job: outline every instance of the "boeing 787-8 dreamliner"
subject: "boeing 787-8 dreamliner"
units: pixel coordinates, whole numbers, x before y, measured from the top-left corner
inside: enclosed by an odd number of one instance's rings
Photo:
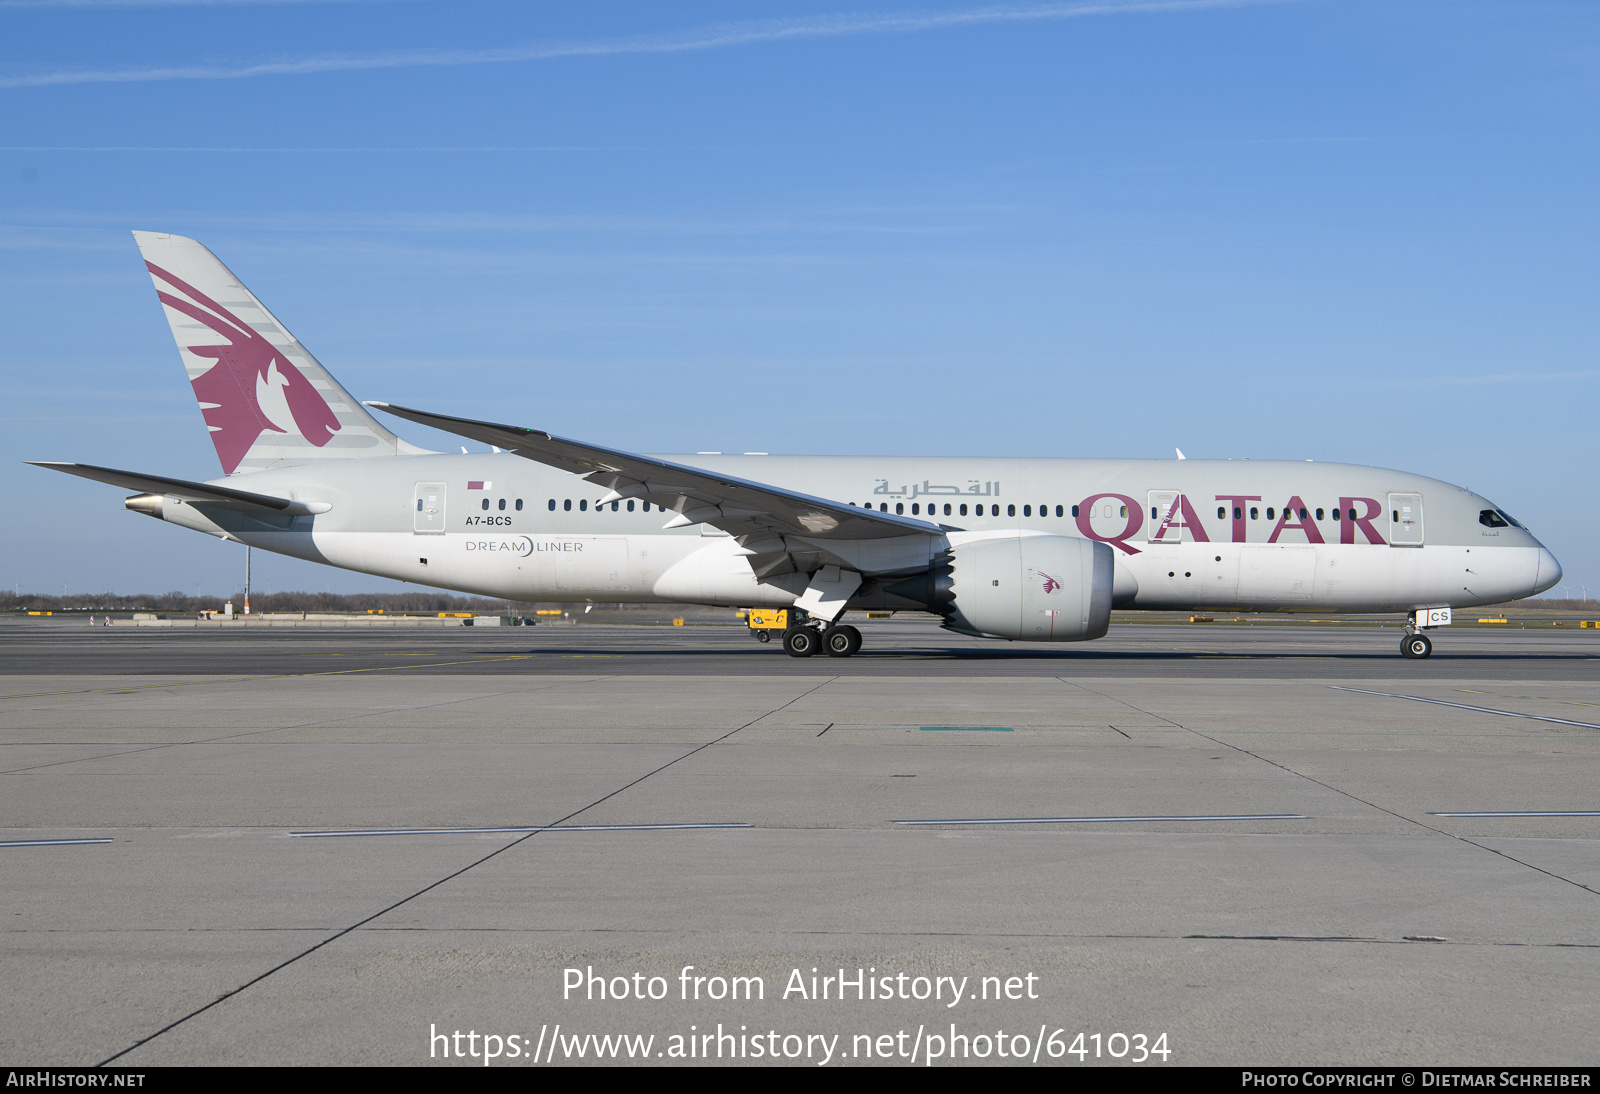
[[[1450,622],[1450,609],[1526,597],[1556,585],[1562,572],[1554,556],[1503,509],[1463,488],[1417,475],[1363,466],[1307,462],[1102,459],[725,455],[645,456],[519,427],[354,399],[207,248],[182,236],[135,232],[225,475],[199,482],[72,463],[38,464],[139,492],[125,507],[191,529],[277,553],[384,577],[517,601],[654,601],[790,609],[783,647],[793,656],[854,654],[862,637],[840,619],[847,609],[926,610],[960,634],[1018,641],[1071,642],[1104,636],[1112,609],[1405,613],[1404,656],[1428,657],[1427,629]],[[436,453],[405,443],[367,407],[494,446],[495,453]]]

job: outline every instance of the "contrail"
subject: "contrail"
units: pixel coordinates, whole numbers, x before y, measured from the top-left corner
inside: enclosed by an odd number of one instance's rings
[[[76,84],[238,79],[274,75],[297,75],[396,68],[499,64],[557,59],[704,51],[779,41],[877,34],[900,34],[992,23],[1044,21],[1136,13],[1166,13],[1238,8],[1292,2],[1286,0],[1105,0],[1098,2],[979,8],[941,13],[917,12],[885,15],[845,14],[798,20],[774,20],[720,24],[670,34],[581,42],[549,42],[509,48],[474,50],[423,50],[368,54],[330,54],[229,65],[207,65],[101,70],[63,70],[25,75],[0,76],[0,88],[39,87]]]
[[[0,10],[31,9],[133,8],[183,6],[188,7],[236,7],[279,4],[340,3],[392,3],[398,0],[0,0]]]

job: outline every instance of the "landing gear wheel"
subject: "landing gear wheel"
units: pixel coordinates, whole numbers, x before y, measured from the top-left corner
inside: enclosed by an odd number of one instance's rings
[[[793,657],[809,657],[818,652],[821,643],[819,634],[811,627],[791,627],[784,632],[783,645],[786,652]]]
[[[1401,652],[1404,657],[1410,659],[1427,659],[1431,654],[1431,640],[1424,634],[1411,634],[1404,637],[1401,644]]]
[[[852,626],[844,625],[830,628],[823,634],[823,643],[829,656],[836,657],[849,657],[860,649],[862,640],[859,631]]]
[[[766,629],[757,629],[754,633],[757,641],[764,644],[771,642],[770,632]]]

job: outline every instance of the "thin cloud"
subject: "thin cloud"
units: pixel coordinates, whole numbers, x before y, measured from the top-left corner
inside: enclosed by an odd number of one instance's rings
[[[266,218],[213,217],[187,212],[164,214],[147,212],[85,219],[56,214],[37,224],[0,223],[0,250],[39,249],[98,249],[126,244],[122,227],[129,223],[179,223],[194,231],[335,234],[345,247],[353,238],[398,233],[407,237],[431,234],[460,235],[606,235],[618,237],[821,237],[854,235],[945,236],[983,231],[1009,207],[972,205],[944,207],[862,208],[806,210],[778,216],[718,219],[587,214],[447,213],[342,214],[334,216],[279,215]],[[115,224],[113,235],[101,232]]]
[[[1381,385],[1385,387],[1398,388],[1475,386],[1511,383],[1529,383],[1583,380],[1600,378],[1600,370],[1584,370],[1580,371],[1538,373],[1526,372],[1511,372],[1478,376],[1450,376],[1420,377],[1407,381],[1399,381]]]
[[[239,79],[273,75],[300,75],[399,68],[500,64],[558,59],[695,52],[782,41],[878,34],[901,34],[994,23],[1033,22],[1136,13],[1166,13],[1238,8],[1292,2],[1288,0],[1105,0],[1098,2],[981,8],[939,13],[919,12],[883,15],[842,14],[795,20],[774,20],[719,24],[671,34],[579,42],[553,42],[498,49],[472,50],[424,50],[369,54],[320,55],[232,65],[204,65],[104,70],[70,70],[0,77],[0,88],[40,87],[77,84]]]
[[[265,147],[229,146],[0,146],[0,152],[159,153],[259,153],[282,154],[317,153],[541,153],[569,152],[635,152],[664,150],[638,146],[441,146]],[[708,151],[708,147],[688,149],[678,147],[668,151]]]
[[[343,3],[420,2],[420,0],[0,0],[0,10],[34,9],[133,8],[180,6],[219,7],[236,7],[265,5],[319,3]]]

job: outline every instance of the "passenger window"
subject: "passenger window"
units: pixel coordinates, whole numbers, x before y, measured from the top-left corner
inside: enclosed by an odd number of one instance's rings
[[[626,505],[627,511],[632,512],[635,510],[635,502],[632,500],[628,500]]]
[[[880,503],[880,512],[887,512],[888,508],[887,503]]]
[[[965,503],[961,503],[959,507],[959,515],[964,516],[968,515],[968,507]]]
[[[642,502],[642,512],[650,512],[650,502]]]
[[[515,502],[515,510],[520,512],[523,508],[523,499],[518,498]]]
[[[615,501],[611,503],[611,510],[614,512],[619,512],[620,502]]]
[[[1080,507],[1077,505],[1073,505],[1071,508],[1071,515],[1075,518],[1080,517]]]
[[[1353,521],[1357,519],[1356,511],[1352,506],[1348,511],[1347,515],[1349,520]]]
[[[1266,511],[1266,515],[1269,520],[1275,519],[1274,514],[1274,507],[1268,507]]]
[[[1241,507],[1234,507],[1233,512],[1233,519],[1236,520],[1242,519],[1243,513]]]
[[[1120,507],[1119,513],[1120,517],[1125,518],[1128,516],[1128,509],[1126,505]]]
[[[488,498],[484,498],[482,501],[482,509],[486,511],[490,509],[490,502]]]
[[[895,511],[897,515],[903,515],[904,511],[904,503],[896,503],[895,507]]]
[[[1016,513],[1016,508],[1014,504],[1007,505],[1007,515],[1015,517]]]
[[[1325,514],[1324,509],[1318,507],[1315,511],[1315,516],[1318,521],[1325,519]],[[1304,512],[1302,509],[1302,519],[1304,516]]]
[[[1341,510],[1336,508],[1332,510],[1332,519],[1337,522],[1341,519]]]
[[[503,511],[507,508],[507,504],[506,499],[498,499],[498,509]]]
[[[1023,509],[1023,513],[1024,517],[1031,517],[1032,513],[1032,507],[1029,505],[1024,505]]]
[[[919,503],[913,503],[912,508],[912,515],[920,515],[919,510]]]
[[[1218,507],[1217,512],[1217,517],[1219,520],[1226,519],[1226,507]]]
[[[587,511],[587,499],[580,499],[579,504],[579,511]]]
[[[1307,520],[1307,510],[1304,508],[1300,508],[1298,511],[1298,516],[1301,521]]]
[[[950,503],[945,503],[943,507],[943,514],[947,516],[952,515],[952,507]]]
[[[1259,519],[1259,511],[1257,507],[1250,507],[1250,519],[1253,520]]]
[[[417,511],[422,512],[424,503],[422,498],[417,498]]]
[[[1058,519],[1063,516],[1063,506],[1057,505],[1055,508],[1055,515]],[[1074,515],[1076,515],[1076,511],[1074,509]]]
[[[549,511],[555,511],[556,507],[556,499],[551,498],[553,499],[549,499],[548,506]]]

